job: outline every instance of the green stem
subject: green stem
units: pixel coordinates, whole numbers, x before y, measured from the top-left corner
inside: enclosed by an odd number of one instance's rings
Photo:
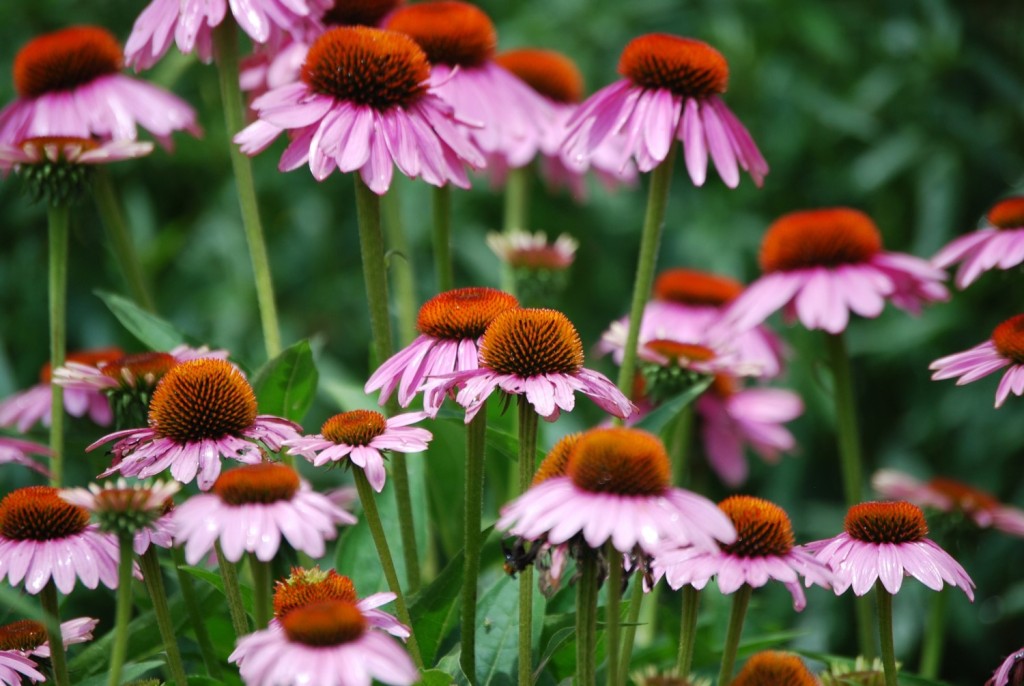
[[[596,682],[596,622],[598,587],[597,580],[597,556],[594,551],[585,550],[578,561],[581,569],[577,587],[576,648],[576,686],[594,686]]]
[[[93,190],[98,210],[106,230],[107,236],[132,297],[141,307],[151,312],[155,312],[155,305],[149,289],[142,264],[135,247],[133,239],[124,217],[117,193],[109,172],[99,164],[94,175]]]
[[[622,589],[622,556],[615,548],[610,538],[605,547],[605,555],[608,568],[608,574],[606,586],[607,601],[606,608],[606,636],[608,664],[607,669],[607,682],[609,686],[618,686],[619,670],[619,645],[620,624],[619,620]]]
[[[404,344],[408,344],[418,335],[417,322],[418,309],[414,266],[408,240],[405,234],[402,218],[400,196],[398,192],[399,187],[396,183],[380,200],[382,221],[390,256],[389,264],[396,296],[398,331],[399,340]]]
[[[717,682],[718,686],[726,686],[731,682],[735,664],[744,621],[753,589],[750,585],[744,584],[733,594],[733,603],[723,653],[721,668]]]
[[[926,622],[919,675],[927,680],[935,680],[938,676],[942,658],[942,651],[944,640],[944,633],[946,622],[946,612],[949,595],[945,588],[932,595],[928,618]]]
[[[394,563],[376,504],[372,487],[369,483],[365,474],[361,469],[356,468],[352,471],[365,518],[371,533],[389,589],[395,594],[396,612],[399,620],[410,628],[411,633],[407,643],[410,654],[419,669],[424,667],[414,629],[400,585]]]
[[[49,580],[40,593],[40,601],[46,620],[46,629],[51,655],[50,659],[55,686],[70,686],[71,682],[68,673],[66,653],[60,628],[60,620],[59,603],[56,586],[52,580]]]
[[[173,681],[180,686],[187,686],[187,675],[184,668],[170,611],[161,568],[155,546],[151,545],[140,558],[140,564],[147,590],[151,599],[158,626],[166,652],[168,665]]]
[[[662,230],[664,222],[677,145],[673,145],[664,161],[651,172],[648,199],[644,220],[631,304],[629,327],[618,382],[619,390],[630,396],[633,386],[640,326],[645,305],[648,299],[653,282]]]
[[[65,203],[48,208],[48,289],[50,356],[51,369],[55,370],[65,362],[66,350],[66,328],[68,249],[70,214],[69,208]],[[64,434],[64,388],[57,384],[51,384],[51,409],[50,448],[52,452],[50,459],[51,485],[58,488],[62,486],[63,478]]]
[[[684,488],[688,481],[688,459],[694,421],[694,410],[692,402],[681,409],[677,416],[672,434],[669,453],[674,469],[674,479],[677,486]]]
[[[680,628],[680,643],[676,671],[680,678],[686,679],[691,670],[696,639],[698,614],[701,591],[688,584],[683,586],[682,593],[682,606]]]
[[[460,661],[463,671],[471,683],[476,684],[476,645],[475,636],[481,545],[481,525],[483,505],[485,444],[487,420],[487,411],[485,405],[466,428],[466,453],[464,531],[464,579],[462,603],[462,645]]]
[[[235,564],[226,559],[219,542],[216,542],[214,546],[222,579],[232,625],[237,639],[250,632],[247,616],[242,599]]]
[[[875,586],[881,654],[885,676],[886,686],[898,686],[896,659],[895,658],[893,632],[892,596],[884,587],[879,580]]]
[[[254,619],[257,630],[266,628],[272,616],[272,572],[269,562],[260,561],[254,553],[249,553],[249,567],[253,583],[254,605]]]
[[[200,607],[191,575],[184,571],[186,564],[183,551],[179,548],[171,547],[171,553],[181,593],[208,675],[218,680],[222,675],[222,669],[214,649],[204,622],[204,614]]]
[[[633,649],[640,620],[641,613],[646,606],[646,595],[643,591],[642,580],[638,574],[634,574],[632,591],[630,599],[630,606],[627,616],[619,662],[618,683],[623,684],[628,683],[629,671],[631,663]]]
[[[533,579],[533,566],[528,566],[519,574],[519,615],[518,638],[518,686],[529,686],[532,682],[532,631],[533,619],[532,615],[534,586]],[[526,491],[531,485],[536,466],[536,448],[539,416],[524,395],[519,395],[518,403],[519,448],[518,453],[519,475],[518,485],[520,494]]]
[[[280,353],[282,347],[270,268],[259,211],[251,161],[230,139],[245,127],[244,105],[239,83],[239,62],[236,25],[234,21],[222,21],[213,31],[214,54],[217,63],[221,98],[229,143],[230,156],[237,186],[243,226],[251,259],[267,357],[271,360]]]
[[[529,189],[531,177],[531,167],[527,165],[522,167],[510,169],[506,180],[503,226],[503,233],[507,235],[517,231],[527,231],[529,207]],[[503,264],[502,271],[502,289],[509,293],[515,294],[516,289],[514,268],[507,264]]]
[[[108,674],[108,686],[120,686],[122,669],[127,655],[129,628],[132,606],[132,580],[133,562],[132,539],[131,535],[120,535],[119,542],[118,582],[114,634]]]
[[[433,220],[433,242],[435,266],[438,292],[444,292],[454,288],[453,262],[451,247],[451,192],[450,185],[434,187]]]

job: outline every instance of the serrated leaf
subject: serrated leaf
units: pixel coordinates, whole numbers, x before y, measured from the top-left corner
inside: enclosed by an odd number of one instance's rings
[[[426,664],[433,664],[442,641],[459,621],[460,601],[463,584],[463,573],[464,557],[461,549],[432,583],[410,598],[410,613],[423,659]]]
[[[154,351],[168,351],[185,342],[185,336],[170,323],[163,319],[144,310],[130,300],[119,295],[104,291],[95,291],[96,295],[101,299],[124,327],[141,342]]]
[[[676,418],[683,409],[694,401],[711,385],[713,378],[709,377],[700,381],[678,395],[665,402],[634,425],[635,428],[641,429],[657,435],[672,421]]]
[[[302,420],[312,403],[316,392],[319,377],[309,341],[305,339],[290,346],[277,356],[262,366],[253,376],[252,383],[258,402],[259,412],[286,418],[297,423]]]

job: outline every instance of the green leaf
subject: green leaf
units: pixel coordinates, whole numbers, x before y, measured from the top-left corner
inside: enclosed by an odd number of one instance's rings
[[[537,676],[542,672],[547,664],[558,650],[575,636],[576,630],[574,626],[563,628],[555,632],[549,641],[538,663],[535,674],[535,682]]]
[[[171,324],[165,320],[144,310],[127,298],[116,294],[104,291],[96,291],[96,295],[101,299],[124,327],[141,342],[151,349],[157,351],[168,351],[185,342],[185,337]]]
[[[121,683],[143,677],[146,673],[164,667],[164,661],[159,660],[125,664],[121,673]],[[80,686],[105,686],[108,682],[108,674],[102,674],[84,680],[75,682]]]
[[[481,686],[492,684],[496,686],[507,686],[515,683],[514,671],[517,664],[518,638],[518,583],[509,577],[500,577],[480,598],[478,603],[476,635],[477,645],[477,683]]]
[[[713,378],[709,377],[695,384],[680,394],[667,401],[644,417],[641,421],[637,422],[634,426],[654,434],[660,434],[665,427],[687,406],[693,402],[711,385]]]
[[[461,596],[463,581],[464,553],[460,550],[458,554],[451,560],[434,581],[409,599],[410,613],[423,659],[426,664],[433,664],[442,641],[459,621]]]
[[[223,579],[220,574],[200,568],[185,565],[180,567],[181,570],[211,585],[222,594],[224,594],[224,584]],[[252,615],[253,611],[253,590],[244,584],[240,584],[240,591],[242,598],[242,603],[244,608],[248,614]]]
[[[439,669],[433,669],[423,672],[421,680],[418,682],[419,686],[451,686],[454,682],[452,676]]]
[[[34,602],[30,600],[22,593],[5,585],[0,585],[0,606],[4,607],[5,611],[12,610],[18,614],[22,618],[37,620],[43,620],[43,615],[38,601]]]
[[[300,422],[313,402],[318,382],[318,373],[308,339],[293,344],[260,368],[253,377],[252,384],[258,400],[259,413],[283,417],[296,422]]]

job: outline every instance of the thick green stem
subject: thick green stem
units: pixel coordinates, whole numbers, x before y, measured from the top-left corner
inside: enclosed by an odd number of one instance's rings
[[[116,599],[116,609],[114,633],[108,670],[108,686],[120,686],[122,669],[127,655],[129,628],[132,606],[132,593],[131,588],[132,582],[133,560],[132,539],[131,535],[120,535],[119,541],[118,584]]]
[[[519,574],[519,615],[518,638],[518,686],[529,686],[532,682],[533,663],[532,659],[533,589],[533,566],[528,566]],[[519,395],[518,402],[519,448],[518,453],[519,475],[518,485],[520,494],[526,491],[531,485],[536,465],[536,448],[539,416],[524,395]]]
[[[140,564],[148,593],[151,599],[158,626],[164,645],[167,657],[167,664],[173,680],[178,686],[187,686],[187,674],[184,668],[170,611],[161,568],[155,546],[151,545],[140,558]]]
[[[194,584],[191,575],[182,568],[186,565],[184,554],[180,548],[174,547],[171,552],[181,593],[208,675],[216,679],[220,678],[222,674],[222,669],[214,649],[204,622],[204,616],[196,596]]]
[[[641,238],[640,249],[635,277],[630,312],[629,328],[618,380],[618,388],[625,394],[630,395],[633,386],[640,326],[645,305],[648,299],[653,282],[662,230],[663,228],[677,146],[673,145],[664,161],[651,172],[648,198]]]
[[[230,139],[245,126],[244,105],[239,83],[239,62],[236,25],[234,21],[224,20],[213,31],[214,50],[218,71],[221,98],[229,143],[230,156],[238,192],[242,220],[253,270],[267,358],[275,358],[281,351],[281,341],[270,268],[259,211],[251,161]]]
[[[576,645],[576,686],[595,686],[596,680],[596,622],[598,591],[597,574],[597,556],[594,551],[586,550],[578,561],[581,569],[580,576],[577,587]]]
[[[68,673],[66,653],[60,627],[59,601],[55,584],[50,579],[40,593],[40,602],[45,615],[47,636],[51,654],[51,664],[55,686],[70,686],[71,682]]]
[[[127,226],[117,194],[109,172],[101,166],[97,167],[94,177],[93,190],[99,213],[104,224],[109,242],[133,299],[143,308],[151,312],[155,312],[155,307],[142,264],[137,253],[131,233]]]
[[[632,582],[633,586],[630,599],[630,605],[623,634],[622,647],[620,653],[618,681],[619,685],[628,683],[629,672],[632,654],[642,610],[646,605],[646,595],[643,591],[642,579],[639,573],[635,573]]]
[[[608,662],[607,667],[607,682],[609,686],[618,686],[619,670],[619,642],[620,624],[619,619],[622,589],[622,556],[615,548],[610,539],[605,546],[605,555],[608,568],[608,574],[606,586],[607,601],[606,606],[606,637]]]
[[[682,606],[679,639],[680,643],[676,671],[681,678],[685,679],[691,670],[696,639],[698,614],[701,591],[688,584],[683,586],[682,593]]]
[[[222,579],[232,625],[237,639],[250,632],[248,620],[242,599],[235,564],[226,559],[218,541],[215,545],[215,550]]]
[[[885,677],[886,686],[898,686],[897,671],[894,648],[892,597],[879,580],[875,586],[881,654]]]
[[[485,444],[487,420],[487,411],[485,405],[466,428],[466,452],[464,530],[464,575],[462,605],[462,631],[460,664],[470,683],[476,684],[476,646],[475,635],[481,544],[481,524],[483,505]]]
[[[257,630],[266,628],[272,616],[272,572],[269,562],[260,561],[253,552],[249,554],[249,566],[253,584],[254,604],[254,619]]]
[[[935,680],[938,676],[941,665],[946,621],[946,611],[950,594],[943,588],[931,596],[930,609],[925,625],[925,636],[923,642],[919,675],[927,680]]]
[[[733,604],[725,644],[723,650],[722,664],[717,682],[718,686],[727,686],[731,683],[743,626],[753,589],[750,585],[744,584],[733,594]]]
[[[393,185],[387,194],[380,198],[382,222],[390,256],[389,265],[396,297],[398,332],[399,340],[403,345],[411,342],[418,334],[417,325],[418,305],[416,291],[415,271],[410,248],[404,229],[398,185]]]
[[[398,578],[397,573],[374,497],[374,492],[364,472],[355,467],[352,471],[365,518],[371,533],[389,589],[395,594],[396,613],[399,620],[410,628],[411,634],[407,642],[409,652],[418,668],[422,670],[424,666],[416,638],[415,631]]]
[[[65,203],[48,208],[48,289],[50,356],[51,369],[55,369],[64,364],[66,353],[66,326],[68,249],[70,214],[69,208]],[[52,453],[50,459],[51,485],[58,488],[62,486],[63,478],[64,434],[64,388],[57,384],[52,384],[51,406],[50,447]]]
[[[503,232],[507,235],[517,231],[527,231],[528,225],[529,201],[529,189],[531,177],[531,167],[527,165],[522,167],[510,169],[506,180],[503,225]],[[515,294],[516,288],[514,268],[507,264],[503,264],[501,282],[503,290],[509,293]]]
[[[451,189],[449,185],[434,188],[433,215],[433,241],[435,268],[438,292],[444,292],[454,288],[454,279],[453,262],[451,246]]]

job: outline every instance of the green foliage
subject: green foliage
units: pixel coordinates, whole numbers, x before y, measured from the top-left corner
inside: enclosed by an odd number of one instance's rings
[[[101,299],[124,327],[128,331],[151,350],[158,351],[168,351],[185,342],[183,336],[168,322],[155,315],[144,310],[130,300],[117,294],[104,291],[97,291],[96,295]]]
[[[286,418],[299,423],[305,416],[313,402],[319,377],[309,340],[302,340],[286,348],[280,355],[269,361],[256,372],[252,379],[252,384],[258,400],[258,406],[260,414],[267,414]]]

